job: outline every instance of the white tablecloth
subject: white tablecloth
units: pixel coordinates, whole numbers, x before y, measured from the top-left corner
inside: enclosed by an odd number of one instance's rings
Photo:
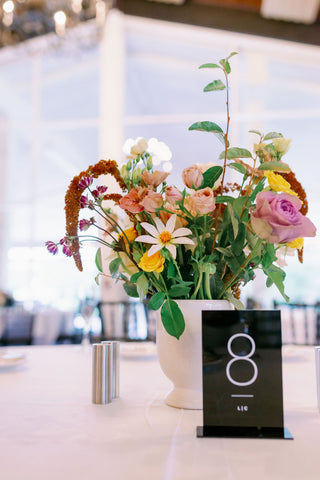
[[[13,370],[0,370],[0,475],[2,480],[80,480],[84,479],[133,480],[199,480],[251,480],[320,480],[320,415],[317,409],[314,357],[314,349],[310,347],[284,347],[283,373],[284,387],[285,424],[294,436],[295,440],[196,438],[196,425],[202,425],[202,412],[175,409],[165,405],[163,399],[170,386],[155,358],[121,358],[120,398],[107,405],[92,405],[91,400],[91,353],[80,346],[37,346],[7,349],[11,351],[24,351],[27,355],[27,363]]]

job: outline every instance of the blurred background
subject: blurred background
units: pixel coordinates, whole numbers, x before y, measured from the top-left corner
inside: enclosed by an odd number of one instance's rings
[[[166,143],[172,152],[172,159],[162,162],[163,169],[171,172],[170,183],[182,186],[180,173],[183,168],[196,162],[204,163],[217,160],[221,147],[213,135],[187,131],[192,123],[203,119],[225,124],[225,93],[203,94],[202,89],[211,79],[210,72],[197,69],[202,63],[215,62],[235,50],[240,54],[232,58],[231,91],[231,144],[249,148],[256,139],[248,130],[278,131],[293,141],[286,159],[308,193],[309,218],[320,228],[319,162],[320,74],[320,37],[319,0],[176,0],[168,1],[131,0],[115,2],[104,0],[8,0],[0,2],[0,287],[1,292],[0,336],[4,344],[9,342],[8,313],[15,305],[21,317],[14,315],[12,339],[23,337],[17,327],[26,321],[25,336],[30,343],[81,341],[86,324],[83,303],[105,301],[110,319],[120,314],[115,308],[134,316],[136,325],[130,334],[132,338],[155,338],[144,326],[147,313],[134,301],[134,314],[121,287],[104,282],[100,287],[95,284],[96,269],[94,259],[96,247],[87,244],[83,251],[84,271],[80,274],[69,257],[49,255],[44,245],[47,240],[57,241],[64,236],[64,194],[73,176],[102,158],[124,159],[123,145],[128,138],[155,138]],[[319,236],[305,241],[303,266],[294,258],[288,258],[286,289],[292,305],[303,305],[303,316],[320,301],[320,245]],[[243,290],[242,301],[249,307],[271,308],[282,300],[275,288],[266,289],[265,279],[259,277]],[[101,335],[101,309],[93,307],[90,317],[91,336]],[[52,319],[49,327],[46,322],[50,315]]]

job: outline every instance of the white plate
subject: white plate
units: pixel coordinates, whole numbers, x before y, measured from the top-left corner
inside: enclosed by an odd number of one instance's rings
[[[22,364],[26,361],[26,355],[21,353],[3,352],[4,353],[0,353],[0,368],[3,369],[10,368],[18,366]]]
[[[120,353],[122,357],[129,358],[140,358],[153,357],[157,355],[156,344],[152,342],[129,342],[127,343],[125,342],[120,344]]]

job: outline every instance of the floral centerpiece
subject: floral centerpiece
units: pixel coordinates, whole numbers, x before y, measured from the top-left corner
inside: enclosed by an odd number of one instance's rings
[[[284,159],[291,142],[278,132],[261,133],[252,129],[257,138],[251,150],[229,146],[230,119],[229,110],[229,79],[231,54],[217,64],[209,63],[199,67],[223,72],[224,80],[214,80],[204,88],[204,92],[226,90],[226,129],[211,121],[198,121],[188,129],[213,133],[224,147],[216,164],[194,164],[182,170],[182,178],[185,188],[181,190],[167,182],[169,173],[155,169],[146,139],[138,139],[121,168],[112,160],[102,160],[73,178],[65,196],[66,236],[59,242],[46,242],[48,250],[55,255],[60,245],[65,255],[73,257],[78,269],[82,270],[80,250],[84,242],[93,240],[111,249],[112,256],[109,260],[109,274],[116,280],[122,281],[128,296],[147,298],[149,309],[161,309],[161,317],[165,330],[178,340],[185,328],[185,321],[176,299],[227,299],[237,308],[243,308],[240,299],[240,287],[253,280],[257,269],[262,270],[266,277],[266,286],[276,285],[286,301],[289,300],[284,290],[285,272],[277,263],[279,257],[295,249],[301,263],[303,254],[303,237],[316,236],[316,227],[307,217],[308,205],[305,191]],[[110,192],[105,185],[94,185],[95,179],[107,174],[112,175],[117,181],[121,193]],[[104,275],[101,248],[97,248],[96,263],[100,275]],[[227,182],[228,169],[237,170],[240,182]],[[116,209],[106,207],[105,201],[112,201],[123,214],[116,213]],[[79,219],[80,211],[89,212],[88,217]]]

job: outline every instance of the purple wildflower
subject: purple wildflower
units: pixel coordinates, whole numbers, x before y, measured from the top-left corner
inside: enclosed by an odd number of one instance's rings
[[[45,244],[48,251],[54,255],[56,255],[58,253],[58,249],[57,244],[51,241],[47,241]]]
[[[95,199],[101,199],[102,201],[104,193],[107,191],[107,187],[105,186],[99,186],[94,190],[93,189],[92,194]]]
[[[64,244],[63,247],[63,253],[67,256],[69,257],[72,256],[71,250],[70,249],[68,245],[66,244]]]
[[[83,177],[79,182],[78,187],[80,190],[84,190],[85,189],[93,183],[93,178],[91,177]]]
[[[82,195],[80,199],[80,208],[86,208],[89,202],[88,198],[86,196]]]
[[[79,223],[79,227],[80,231],[84,231],[88,230],[88,229],[92,224],[91,220],[83,219],[81,219]]]

